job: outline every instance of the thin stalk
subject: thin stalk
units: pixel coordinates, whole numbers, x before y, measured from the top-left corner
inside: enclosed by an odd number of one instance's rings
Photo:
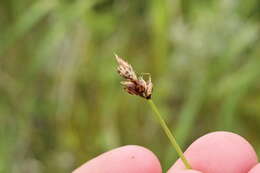
[[[184,155],[183,152],[180,147],[175,138],[171,132],[167,125],[163,119],[157,107],[152,100],[153,99],[149,99],[148,101],[153,111],[155,112],[156,118],[160,124],[163,129],[165,133],[169,139],[172,145],[173,146],[180,157],[184,164],[187,169],[191,169],[191,167]]]

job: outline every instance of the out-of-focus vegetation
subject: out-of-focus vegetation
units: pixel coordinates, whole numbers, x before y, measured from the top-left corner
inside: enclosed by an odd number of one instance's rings
[[[122,92],[119,83],[120,79],[115,72],[116,63],[113,56],[113,51],[127,59],[140,72],[148,72],[152,74],[155,88],[153,97],[184,149],[196,138],[206,133],[217,130],[227,130],[238,133],[249,140],[260,155],[260,22],[260,0],[175,0],[73,0],[1,0],[0,5],[0,152],[0,173],[42,173],[53,172],[58,173],[69,172],[89,159],[105,151],[122,145],[135,144],[147,147],[157,154],[165,170],[174,162],[177,156],[166,137],[151,115],[151,110],[145,101]]]

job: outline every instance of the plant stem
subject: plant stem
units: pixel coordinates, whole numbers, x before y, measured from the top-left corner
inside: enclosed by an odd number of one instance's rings
[[[175,149],[180,157],[184,164],[187,169],[191,169],[191,167],[184,155],[174,136],[173,135],[165,122],[162,117],[159,111],[158,110],[158,109],[152,100],[153,99],[149,99],[148,101],[153,111],[155,112],[156,118],[159,122],[165,133],[169,139],[172,145]]]

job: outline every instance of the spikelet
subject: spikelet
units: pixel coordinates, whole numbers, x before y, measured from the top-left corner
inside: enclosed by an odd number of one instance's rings
[[[151,77],[149,74],[149,78],[146,82],[141,75],[137,77],[137,76],[131,65],[115,54],[115,57],[118,63],[117,71],[119,75],[126,79],[126,80],[121,82],[121,83],[123,86],[124,90],[130,94],[140,96],[147,99],[151,99],[153,85],[151,81]]]

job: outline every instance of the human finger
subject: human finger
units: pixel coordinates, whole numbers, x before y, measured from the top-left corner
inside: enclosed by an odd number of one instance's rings
[[[185,155],[194,170],[197,170],[202,172],[211,173],[244,173],[249,171],[253,166],[257,164],[257,158],[256,153],[251,145],[242,137],[236,134],[228,132],[213,132],[201,137],[191,144],[191,146],[186,150]],[[183,162],[179,159],[170,169],[168,173],[170,173],[176,170],[180,170],[185,168]]]
[[[159,160],[157,158],[152,152],[145,148],[144,147],[136,146],[130,145],[132,146],[126,146],[115,149],[105,153],[87,162],[73,172],[74,173],[147,173],[145,172],[154,173],[161,173],[162,171]]]

